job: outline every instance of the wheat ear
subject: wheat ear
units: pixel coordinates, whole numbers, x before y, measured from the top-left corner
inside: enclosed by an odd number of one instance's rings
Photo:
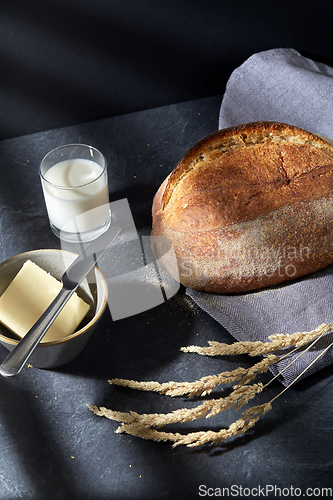
[[[103,407],[99,408],[93,405],[87,405],[96,414],[122,423],[115,432],[125,433],[145,439],[173,442],[173,446],[184,445],[191,447],[209,443],[218,444],[233,436],[241,435],[254,426],[260,417],[272,408],[272,402],[280,396],[294,383],[323,355],[333,346],[333,341],[284,389],[267,403],[250,408],[243,413],[242,417],[230,425],[228,429],[222,429],[218,431],[201,431],[185,434],[159,431],[155,429],[171,423],[189,421],[204,417],[208,418],[233,407],[237,410],[269,385],[276,377],[272,378],[266,385],[260,384],[246,385],[249,381],[254,379],[258,373],[263,373],[271,365],[282,358],[275,355],[269,355],[263,360],[247,370],[239,368],[231,372],[224,372],[216,376],[204,377],[197,382],[187,383],[170,382],[165,384],[160,384],[156,382],[137,382],[132,380],[118,379],[111,379],[110,383],[147,391],[153,391],[173,396],[187,394],[191,395],[208,394],[216,385],[238,381],[229,396],[204,402],[194,408],[188,409],[179,409],[167,414],[140,414],[133,412],[126,413],[109,410]],[[332,328],[333,324],[327,325],[323,324],[310,332],[298,333],[290,335],[277,334],[270,337],[270,342],[246,342],[229,345],[210,342],[210,348],[197,348],[193,346],[182,349],[186,352],[195,352],[208,355],[248,353],[252,356],[263,354],[288,347],[295,346],[294,351],[308,344],[308,346],[301,354],[283,369],[287,368],[308,350],[327,332]]]
[[[236,411],[263,390],[263,384],[259,383],[251,386],[244,386],[238,387],[227,396],[223,398],[219,398],[205,401],[193,408],[188,409],[184,408],[176,410],[167,414],[139,414],[135,412],[117,412],[103,407],[99,408],[95,406],[87,405],[94,413],[125,424],[138,425],[146,427],[154,427],[158,428],[170,424],[181,422],[183,423],[199,419],[204,417],[209,418],[221,412],[235,407]]]
[[[181,348],[181,352],[194,353],[207,356],[228,355],[234,355],[247,354],[254,357],[278,351],[292,346],[299,348],[308,344],[313,340],[323,335],[333,328],[333,323],[326,325],[325,323],[310,332],[297,332],[293,334],[275,334],[268,337],[269,342],[253,341],[236,342],[231,344],[220,343],[215,341],[208,341],[209,347],[190,346]]]
[[[239,381],[237,386],[241,386],[250,382],[259,374],[266,372],[279,358],[272,354],[247,369],[240,367],[232,371],[223,372],[217,375],[211,375],[204,377],[194,382],[176,382],[172,381],[165,383],[159,383],[154,381],[140,382],[134,380],[122,379],[117,378],[109,380],[109,383],[120,386],[144,391],[155,392],[173,397],[188,395],[188,397],[199,396],[204,396],[211,393],[216,386],[221,385],[225,385]]]

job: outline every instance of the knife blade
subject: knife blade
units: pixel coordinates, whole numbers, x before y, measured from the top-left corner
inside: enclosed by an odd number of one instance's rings
[[[117,226],[112,227],[86,247],[83,251],[66,270],[61,279],[63,285],[59,293],[46,310],[13,350],[9,354],[1,365],[0,370],[1,375],[7,377],[13,376],[19,373],[60,312],[86,276],[93,269],[97,262],[118,235],[121,229]]]

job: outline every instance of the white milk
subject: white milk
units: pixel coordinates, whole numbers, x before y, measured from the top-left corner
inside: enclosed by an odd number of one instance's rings
[[[74,159],[62,161],[56,164],[49,169],[43,177],[49,182],[43,182],[45,200],[50,221],[56,228],[70,232],[82,232],[91,231],[102,225],[109,218],[109,199],[107,179],[107,174],[100,165],[93,161],[84,159]]]

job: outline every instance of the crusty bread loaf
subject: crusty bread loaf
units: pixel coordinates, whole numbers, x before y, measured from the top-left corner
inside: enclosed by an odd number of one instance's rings
[[[333,263],[333,147],[326,141],[311,133],[289,125],[268,121],[245,124],[221,130],[202,139],[187,152],[161,186],[155,196],[152,209],[153,222],[152,235],[170,238],[176,252],[180,283],[191,288],[212,293],[237,293],[274,285],[306,275]]]

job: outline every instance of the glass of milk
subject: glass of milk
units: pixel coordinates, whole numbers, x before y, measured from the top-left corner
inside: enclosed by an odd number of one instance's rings
[[[82,144],[69,144],[57,148],[49,152],[43,159],[40,166],[40,176],[47,210],[52,231],[62,240],[72,242],[91,241],[107,230],[111,222],[106,161],[103,155],[94,147]]]

